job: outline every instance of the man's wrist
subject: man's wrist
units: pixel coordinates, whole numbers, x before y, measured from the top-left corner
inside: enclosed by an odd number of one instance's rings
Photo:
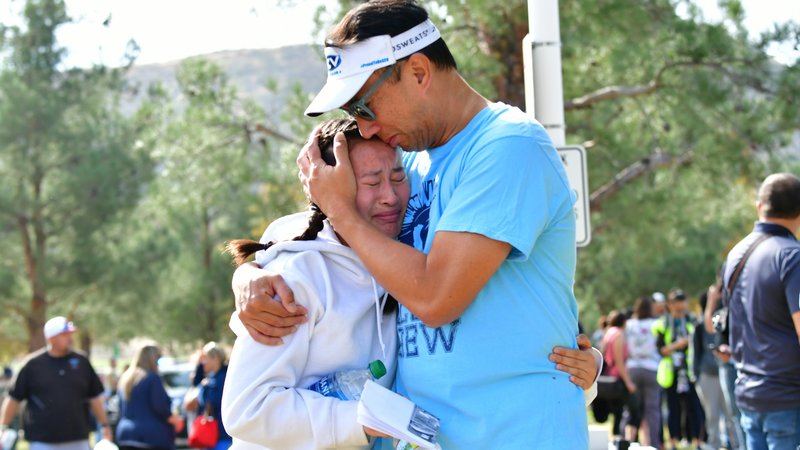
[[[343,204],[342,206],[335,209],[336,213],[334,217],[327,215],[329,220],[338,233],[342,229],[346,229],[353,225],[361,218],[357,210],[354,205]]]

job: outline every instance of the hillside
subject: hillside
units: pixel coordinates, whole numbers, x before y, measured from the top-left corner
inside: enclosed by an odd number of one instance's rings
[[[287,96],[295,82],[299,82],[306,92],[316,92],[324,83],[326,73],[322,56],[316,48],[308,45],[298,45],[272,49],[223,51],[199,56],[210,60],[221,66],[231,81],[237,88],[241,97],[254,100],[270,114],[279,114]],[[169,92],[179,95],[174,74],[182,61],[174,61],[169,63],[140,65],[132,67],[128,75],[129,81],[140,86],[139,92],[146,92],[146,87],[153,82],[161,82]],[[268,79],[274,79],[278,84],[278,93],[273,95],[265,88]],[[124,106],[125,111],[132,111],[138,103],[136,99]]]

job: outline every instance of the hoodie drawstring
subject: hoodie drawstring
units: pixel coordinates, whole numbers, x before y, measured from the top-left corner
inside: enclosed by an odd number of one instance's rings
[[[375,300],[376,312],[376,322],[378,330],[378,336],[384,362],[386,360],[385,345],[382,336],[382,317],[383,309],[385,305],[388,298],[388,292],[385,292],[381,300],[378,294],[377,288],[377,284],[374,278],[372,278],[373,291]]]

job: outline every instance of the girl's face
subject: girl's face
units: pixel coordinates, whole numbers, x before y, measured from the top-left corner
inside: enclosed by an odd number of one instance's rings
[[[361,215],[388,236],[394,238],[400,233],[410,193],[410,187],[401,161],[399,152],[381,141],[375,140],[366,141],[359,139],[349,146],[349,154],[355,177],[357,189],[356,196],[356,206]]]

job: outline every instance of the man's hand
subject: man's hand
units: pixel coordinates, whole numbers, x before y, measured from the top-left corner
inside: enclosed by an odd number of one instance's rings
[[[556,369],[570,374],[570,381],[585,390],[589,390],[594,383],[599,369],[595,357],[595,350],[593,349],[589,338],[582,334],[577,336],[578,350],[562,347],[555,347],[550,355],[549,359],[556,364]]]
[[[363,427],[364,431],[366,435],[377,437],[383,437],[390,438],[391,436],[371,428],[364,426]]]
[[[334,138],[333,151],[336,162],[335,166],[328,165],[321,157],[321,151],[317,144],[316,139],[306,147],[309,165],[308,190],[312,201],[327,215],[329,220],[336,228],[335,219],[341,216],[345,216],[349,213],[357,214],[355,205],[356,185],[352,167],[350,163],[348,146],[344,133],[338,132]]]
[[[313,146],[318,148],[318,136],[321,125],[317,125],[311,133],[305,144],[301,149],[297,157],[296,162],[299,169],[298,177],[301,182],[305,194],[308,199],[312,199],[309,191],[308,180],[311,172],[309,150]]]
[[[703,313],[704,317],[704,327],[708,333],[713,334],[716,332],[714,328],[713,319],[714,314],[721,299],[722,295],[720,285],[714,284],[707,289],[707,301],[706,308]]]
[[[256,341],[266,345],[279,345],[283,343],[281,337],[293,333],[299,325],[307,321],[305,308],[295,303],[292,292],[279,274],[275,274],[262,270],[254,263],[247,263],[237,268],[232,280],[232,288],[236,301],[236,308],[240,319],[250,335]]]
[[[731,358],[731,351],[730,346],[726,344],[723,344],[713,351],[714,355],[721,361],[724,363],[728,363]]]

